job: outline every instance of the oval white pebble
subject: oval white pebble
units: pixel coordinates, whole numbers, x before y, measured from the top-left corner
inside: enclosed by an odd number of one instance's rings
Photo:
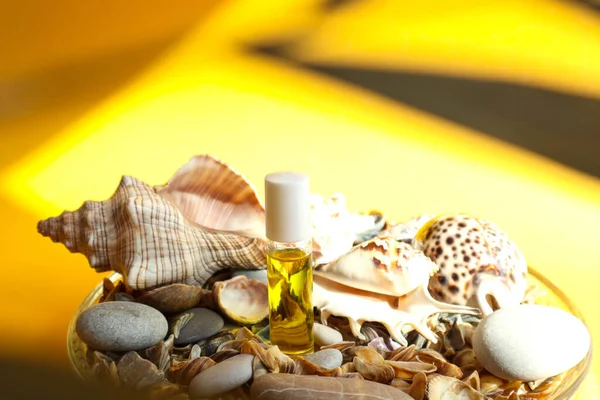
[[[585,325],[573,315],[557,308],[538,305],[521,305],[500,309],[483,319],[473,334],[473,346],[477,360],[487,370],[498,377],[511,380],[532,381],[557,375],[577,365],[588,353],[590,346],[590,335]]]
[[[313,329],[314,341],[320,346],[325,346],[341,342],[343,339],[342,334],[338,331],[334,329],[324,325],[315,322],[313,325]]]
[[[254,355],[248,354],[239,354],[215,365],[203,371],[191,380],[189,387],[189,394],[191,398],[209,398],[224,393],[237,387],[247,382],[252,376]]]

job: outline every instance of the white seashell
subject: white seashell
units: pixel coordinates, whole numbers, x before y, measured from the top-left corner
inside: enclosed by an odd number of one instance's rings
[[[401,296],[428,282],[430,277],[438,270],[437,265],[432,262],[420,251],[405,243],[396,241],[393,237],[376,237],[368,241],[357,245],[348,252],[332,262],[328,264],[315,268],[314,274],[323,276],[328,279],[357,289],[395,296]]]
[[[184,172],[179,171],[170,184],[157,190],[164,195],[159,196],[152,187],[132,177],[124,176],[114,195],[104,202],[86,201],[81,208],[73,212],[64,212],[59,216],[38,222],[38,232],[54,241],[63,243],[70,251],[84,254],[92,267],[99,272],[112,269],[122,274],[127,285],[134,289],[143,289],[173,283],[181,283],[201,285],[218,270],[235,267],[252,269],[265,268],[264,239],[242,236],[231,232],[252,232],[254,224],[244,225],[237,230],[236,221],[246,214],[260,219],[256,204],[246,189],[243,202],[229,191],[234,190],[234,185],[210,186],[211,191],[204,187],[187,186],[182,183],[192,180],[184,168]],[[220,171],[220,175],[212,177],[217,181],[224,182],[234,181],[239,183],[240,177],[233,170],[209,167],[211,171]],[[192,159],[190,168],[198,175],[204,175],[197,165],[223,165],[207,156]],[[201,212],[191,212],[192,190],[196,190],[198,194],[197,202],[205,207]],[[172,201],[179,201],[190,216],[184,215]],[[186,191],[174,190],[181,185],[190,189]],[[201,176],[200,182],[210,180],[205,176]]]
[[[499,308],[521,304],[526,288],[527,265],[522,253],[503,231],[491,222],[464,214],[455,214],[437,217],[428,222],[422,227],[414,238],[413,245],[434,261],[440,268],[430,282],[429,288],[433,296],[437,299],[455,304],[472,305],[481,309],[486,316],[494,311],[489,302],[491,298]]]
[[[367,338],[359,331],[363,322],[369,321],[382,323],[396,342],[406,346],[407,342],[402,333],[403,328],[407,325],[413,328],[430,341],[437,342],[437,337],[426,324],[426,320],[431,314],[443,312],[477,314],[477,310],[469,307],[446,304],[433,299],[429,293],[425,283],[410,293],[400,297],[395,297],[362,290],[343,285],[315,274],[313,284],[313,306],[320,310],[322,323],[327,324],[327,318],[331,315],[348,318],[353,335],[363,340]]]

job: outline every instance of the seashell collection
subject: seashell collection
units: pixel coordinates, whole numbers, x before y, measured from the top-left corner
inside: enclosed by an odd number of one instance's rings
[[[564,372],[532,382],[495,376],[480,364],[475,354],[482,351],[473,337],[483,318],[505,308],[510,321],[510,308],[535,302],[537,294],[527,283],[527,266],[523,254],[501,229],[489,221],[463,214],[421,216],[400,224],[388,221],[381,213],[354,214],[348,211],[342,194],[326,199],[314,195],[311,211],[314,243],[313,303],[315,319],[315,353],[293,359],[269,343],[267,284],[242,274],[258,276],[265,267],[265,211],[255,189],[242,175],[210,155],[192,157],[165,185],[152,186],[125,175],[111,199],[100,202],[86,201],[80,209],[38,222],[38,232],[84,256],[96,271],[116,270],[123,278],[116,283],[105,278],[100,309],[93,305],[78,317],[77,335],[88,343],[87,359],[91,373],[101,383],[143,391],[152,399],[220,398],[225,399],[269,399],[273,392],[292,389],[290,399],[313,398],[321,391],[357,396],[378,393],[379,398],[448,399],[550,399],[574,363],[551,369]],[[126,320],[126,313],[107,315],[106,310],[121,310],[123,302],[136,304],[137,320]],[[582,341],[581,355],[586,353],[585,329],[577,328]],[[127,327],[121,337],[110,331],[115,325]],[[138,327],[144,330],[144,342],[135,334]],[[279,379],[286,375],[298,378]]]

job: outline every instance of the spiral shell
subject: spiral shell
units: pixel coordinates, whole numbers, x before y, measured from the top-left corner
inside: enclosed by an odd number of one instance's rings
[[[90,265],[99,272],[112,269],[124,275],[126,284],[132,289],[144,289],[172,283],[181,283],[201,285],[215,272],[227,268],[245,268],[252,269],[265,268],[266,262],[264,250],[265,240],[260,237],[260,226],[264,227],[260,211],[262,207],[255,196],[251,196],[252,188],[243,190],[243,195],[237,196],[242,181],[239,175],[211,157],[205,156],[194,158],[176,174],[173,180],[158,190],[130,176],[124,176],[114,195],[108,200],[100,202],[86,201],[80,209],[72,212],[64,212],[59,216],[38,222],[38,232],[54,241],[63,243],[69,251],[82,253],[87,257]],[[206,183],[210,181],[208,174],[219,173],[211,178],[221,183],[217,186]],[[198,178],[194,186],[192,175]]]

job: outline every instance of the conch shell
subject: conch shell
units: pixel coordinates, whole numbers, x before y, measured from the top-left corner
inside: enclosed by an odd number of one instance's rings
[[[64,212],[59,216],[38,222],[38,232],[54,241],[63,243],[70,251],[84,254],[93,268],[100,272],[112,269],[122,274],[127,285],[134,289],[144,289],[172,283],[181,283],[201,285],[216,271],[232,267],[251,269],[265,268],[266,262],[264,249],[265,241],[261,236],[264,225],[264,210],[250,185],[237,173],[210,156],[197,156],[179,170],[167,185],[156,189],[130,176],[124,176],[114,195],[104,202],[86,201],[81,208],[73,212]]]
[[[361,324],[368,321],[382,323],[396,342],[406,345],[407,341],[403,335],[403,328],[407,325],[413,328],[430,341],[437,342],[437,337],[426,324],[427,318],[434,313],[463,313],[477,315],[478,311],[474,308],[443,303],[433,299],[427,289],[429,276],[437,271],[437,266],[408,244],[397,242],[393,237],[375,238],[356,246],[348,253],[329,264],[315,269],[313,285],[313,305],[320,310],[322,323],[326,324],[330,315],[348,318],[352,334],[362,340],[367,339],[361,332]]]
[[[490,296],[499,308],[520,304],[525,294],[526,288],[527,265],[523,254],[501,229],[491,222],[464,214],[440,216],[429,221],[420,229],[413,240],[413,244],[439,266],[439,270],[430,281],[429,288],[433,296],[438,300],[461,305],[470,305],[480,308],[485,316],[494,311],[489,302]]]

